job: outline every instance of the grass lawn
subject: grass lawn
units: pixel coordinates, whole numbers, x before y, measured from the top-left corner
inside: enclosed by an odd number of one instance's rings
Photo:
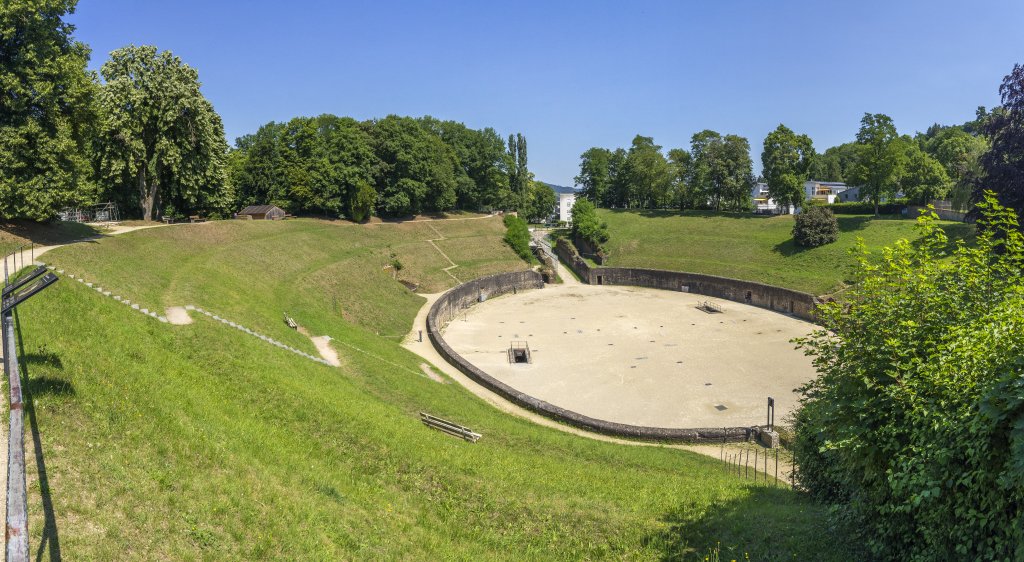
[[[81,223],[67,222],[38,223],[31,221],[17,220],[19,221],[0,221],[0,257],[6,256],[20,246],[31,243],[41,246],[64,243],[90,237],[99,234],[99,230],[93,226]]]
[[[846,279],[854,262],[849,253],[861,237],[870,250],[878,250],[902,238],[914,239],[916,221],[893,217],[837,215],[841,234],[837,242],[809,250],[795,245],[792,240],[793,216],[766,216],[689,211],[684,213],[663,211],[599,210],[600,218],[607,222],[610,238],[606,246],[610,256],[605,265],[612,267],[640,267],[702,273],[760,282],[822,295],[839,288]],[[963,223],[940,221],[951,240],[972,239],[974,227]]]
[[[699,559],[720,542],[723,559],[786,560],[856,560],[842,529],[830,528],[825,510],[790,491],[749,484],[723,472],[716,460],[676,449],[626,446],[580,438],[504,414],[456,384],[439,384],[421,374],[421,359],[383,335],[406,332],[423,299],[400,284],[385,267],[394,253],[404,266],[397,276],[433,292],[455,284],[441,269],[450,265],[425,239],[463,240],[438,244],[459,266],[451,271],[465,280],[485,273],[526,267],[501,241],[504,228],[499,219],[423,224],[356,225],[308,220],[275,223],[227,222],[144,230],[57,250],[45,259],[145,305],[199,304],[299,347],[303,339],[284,326],[280,314],[285,309],[316,334],[332,335],[343,361],[339,369],[313,363],[199,315],[191,326],[164,325],[75,282],[64,280],[21,307],[19,315],[27,393],[30,546],[39,559],[355,559],[462,560]],[[474,445],[422,426],[420,410],[450,419],[484,434]]]

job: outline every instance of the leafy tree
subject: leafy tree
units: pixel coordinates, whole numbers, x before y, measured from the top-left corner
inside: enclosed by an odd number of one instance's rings
[[[736,135],[721,135],[715,131],[705,130],[693,135],[691,142],[692,165],[690,169],[689,186],[696,207],[708,207],[718,210],[744,211],[750,209],[751,203],[750,195],[755,179],[753,175],[748,141],[744,138]]]
[[[597,214],[596,209],[593,203],[586,199],[581,198],[574,203],[571,213],[573,234],[599,249],[601,245],[608,241],[607,225],[601,222]]]
[[[424,117],[420,121],[430,130],[440,137],[453,151],[459,163],[456,173],[457,189],[457,208],[474,210],[500,206],[511,197],[507,164],[506,146],[501,137],[491,128],[473,130],[458,122],[437,120],[431,117]]]
[[[805,247],[819,247],[834,242],[838,239],[839,229],[838,222],[831,210],[821,206],[809,206],[796,216],[792,233],[796,244]]]
[[[592,147],[580,155],[580,172],[574,179],[575,185],[581,188],[580,196],[588,199],[597,205],[606,206],[612,180],[610,167],[612,156],[612,152],[606,148]]]
[[[526,203],[528,196],[529,183],[530,179],[527,166],[527,150],[525,137],[521,134],[510,135],[508,141],[508,151],[507,155],[508,163],[509,184],[511,192],[509,204],[512,208],[518,208]]]
[[[878,560],[1018,560],[1024,557],[1024,387],[1024,283],[1024,242],[1014,211],[999,206],[991,196],[980,201],[981,228],[974,248],[960,243],[950,259],[946,234],[929,217],[922,221],[923,235],[917,243],[902,241],[875,257],[862,250],[855,282],[840,302],[826,302],[816,309],[820,329],[799,342],[813,358],[819,376],[801,389],[802,399],[795,416],[795,455],[799,483],[865,532],[864,537]]]
[[[548,185],[542,182],[536,181],[531,181],[531,185],[529,193],[529,201],[525,208],[525,216],[530,222],[539,223],[545,221],[553,212],[558,203],[558,197],[552,188]]]
[[[654,144],[653,138],[636,135],[627,153],[623,169],[623,179],[628,191],[628,207],[658,208],[668,206],[672,184],[671,171],[667,160],[661,151],[661,146]]]
[[[356,186],[349,192],[348,199],[347,213],[350,219],[357,222],[361,222],[367,220],[371,215],[376,204],[377,194],[376,190],[368,183],[364,181],[356,184]]]
[[[874,204],[876,217],[878,214],[878,204],[882,198],[895,196],[905,157],[905,150],[900,141],[891,118],[883,114],[873,114],[865,113],[857,137],[857,159],[846,180],[861,187],[861,196],[868,199]]]
[[[851,142],[828,148],[824,153],[813,158],[808,173],[808,179],[822,181],[849,182],[848,178],[858,156],[858,144]]]
[[[780,205],[797,207],[803,203],[804,195],[803,185],[807,178],[808,172],[815,155],[811,139],[806,135],[798,135],[781,123],[775,130],[768,134],[764,141],[764,148],[762,154],[763,173],[768,186],[769,197]]]
[[[984,129],[991,142],[991,149],[980,158],[983,177],[978,178],[972,200],[980,203],[984,196],[984,190],[993,190],[1001,203],[1016,210],[1019,217],[1024,217],[1024,66],[1015,63],[1013,70],[1004,79],[999,90],[1002,102],[1002,110],[991,114]]]
[[[445,211],[453,209],[457,202],[455,171],[458,165],[455,155],[443,141],[412,118],[392,115],[375,122],[372,129],[376,153],[382,164],[382,184],[378,189],[378,212],[384,216],[400,216],[426,212]]]
[[[692,164],[692,160],[690,152],[684,149],[677,148],[668,150],[668,159],[672,186],[671,205],[678,208],[683,209],[694,206],[690,193],[688,182],[689,175]]]
[[[628,179],[625,169],[627,157],[627,151],[621,148],[618,148],[611,153],[608,163],[609,186],[604,207],[613,208],[628,208],[629,204],[629,186]]]
[[[905,143],[907,150],[903,168],[899,183],[901,190],[911,203],[926,204],[935,199],[942,199],[948,194],[951,182],[945,169],[940,162],[923,151],[914,143]]]
[[[76,0],[5,0],[0,6],[0,157],[0,216],[42,220],[52,218],[62,207],[92,202],[97,191],[90,159],[90,144],[96,122],[93,102],[96,89],[93,74],[85,72],[90,50],[72,37],[74,27],[62,20],[75,9]]]
[[[100,71],[105,81],[98,97],[102,115],[99,148],[100,171],[116,190],[133,190],[144,220],[153,220],[162,198],[170,201],[180,210],[227,204],[226,198],[221,197],[226,184],[225,163],[227,148],[221,119],[201,93],[197,72],[168,51],[159,52],[154,46],[130,46],[113,51]]]

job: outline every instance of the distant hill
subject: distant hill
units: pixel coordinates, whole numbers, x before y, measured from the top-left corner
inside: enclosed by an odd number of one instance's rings
[[[577,190],[573,187],[565,186],[561,186],[545,182],[541,182],[551,188],[556,194],[567,193],[576,193]]]

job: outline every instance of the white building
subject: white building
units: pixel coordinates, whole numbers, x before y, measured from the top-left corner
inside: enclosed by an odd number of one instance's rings
[[[768,190],[768,184],[763,182],[759,182],[754,185],[751,192],[755,213],[762,214],[772,214],[781,212],[781,209],[777,203],[769,197]]]
[[[805,200],[815,200],[822,201],[828,204],[835,203],[839,198],[839,194],[847,190],[848,186],[842,182],[826,182],[811,180],[804,182]]]
[[[567,223],[571,223],[571,211],[576,199],[576,193],[559,193],[558,217],[559,221],[563,221]]]

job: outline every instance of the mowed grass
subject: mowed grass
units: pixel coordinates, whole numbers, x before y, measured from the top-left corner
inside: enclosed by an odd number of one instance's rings
[[[725,558],[856,560],[843,529],[830,528],[825,510],[791,491],[748,484],[725,472],[716,460],[672,448],[620,445],[585,439],[504,414],[457,385],[433,382],[419,370],[423,360],[383,335],[407,331],[423,299],[399,283],[385,267],[394,253],[404,263],[398,277],[437,292],[456,283],[441,270],[450,265],[424,239],[463,239],[447,254],[460,265],[451,272],[464,277],[526,266],[499,242],[505,227],[491,219],[425,224],[356,225],[306,220],[266,223],[229,222],[150,229],[57,250],[44,259],[151,307],[191,302],[264,329],[298,347],[302,338],[284,326],[280,314],[284,308],[315,333],[332,335],[342,360],[340,369],[313,363],[200,315],[189,325],[170,327],[66,278],[19,308],[19,322],[26,391],[31,549],[36,558],[97,560],[118,559],[464,560],[699,559],[720,542]],[[469,426],[485,436],[473,445],[421,425],[420,410]]]
[[[37,246],[42,246],[65,243],[90,237],[99,234],[99,230],[93,226],[81,223],[65,222],[38,223],[31,221],[18,220],[14,221],[0,221],[0,257],[6,256],[20,247],[33,243]],[[29,249],[25,248],[26,263],[29,258]]]
[[[427,240],[439,239],[458,266],[450,271],[461,281],[488,274],[528,267],[501,241],[505,228],[499,218],[358,225],[342,221],[331,222],[309,219],[282,221],[224,221],[155,228],[63,248],[44,255],[45,261],[100,285],[151,310],[192,304],[204,308],[312,353],[310,341],[286,327],[282,320],[285,312],[316,334],[328,334],[342,322],[364,326],[378,334],[395,337],[405,335],[424,299],[396,281],[405,281],[422,293],[441,292],[457,284],[455,279],[443,270],[451,265]],[[459,250],[458,240],[471,238],[473,250]],[[401,270],[391,267],[394,260],[401,264]]]
[[[793,215],[765,216],[703,212],[600,210],[600,218],[607,222],[610,238],[606,246],[611,256],[605,265],[613,267],[642,267],[709,274],[765,283],[820,295],[836,290],[848,279],[854,260],[850,253],[858,238],[863,239],[869,250],[877,251],[899,239],[914,239],[916,221],[897,217],[884,217],[837,215],[840,228],[839,241],[825,246],[811,249],[799,247],[792,241]],[[962,223],[939,221],[951,240],[973,238],[974,226]]]

